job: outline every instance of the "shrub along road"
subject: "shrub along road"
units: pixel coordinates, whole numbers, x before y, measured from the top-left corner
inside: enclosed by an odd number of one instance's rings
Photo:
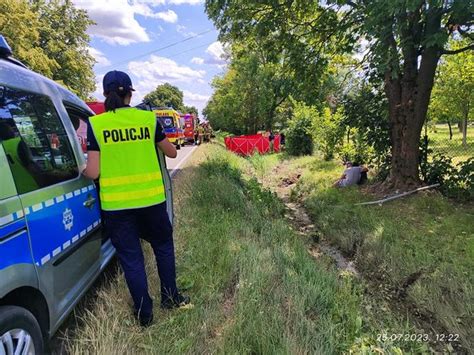
[[[414,323],[406,319],[376,297],[377,290],[370,291],[372,285],[350,273],[339,271],[329,257],[316,258],[309,252],[314,242],[310,236],[300,235],[285,216],[285,207],[275,194],[263,188],[260,182],[271,175],[274,167],[279,166],[279,156],[259,157],[244,159],[227,152],[219,144],[208,144],[200,147],[173,181],[176,220],[175,229],[179,286],[191,295],[195,307],[191,309],[161,312],[156,299],[155,324],[149,328],[142,330],[135,324],[131,314],[131,302],[123,277],[115,275],[102,284],[94,295],[94,302],[82,312],[78,326],[66,335],[65,346],[70,353],[309,353],[329,354],[352,351],[425,352],[431,347],[449,349],[446,344],[432,344],[423,341],[383,338],[384,334],[414,334],[419,330]],[[309,208],[311,217],[327,231],[339,224],[338,234],[340,240],[349,238],[355,216],[349,211],[337,215]],[[148,273],[152,294],[159,295],[159,283],[150,248],[145,245]],[[297,161],[299,169],[307,174],[315,163],[305,159]],[[309,185],[297,185],[296,194],[309,194]],[[395,253],[383,259],[395,261],[402,255]],[[324,173],[324,178],[333,178],[334,168],[331,173]],[[329,201],[339,201],[329,191]],[[351,191],[348,198],[356,199],[356,192]],[[317,220],[313,214],[317,211],[323,219]],[[427,257],[420,250],[421,260]],[[324,166],[314,166],[324,172]],[[456,332],[461,328],[449,328]]]

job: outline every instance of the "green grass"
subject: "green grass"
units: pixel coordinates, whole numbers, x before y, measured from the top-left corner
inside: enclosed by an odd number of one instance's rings
[[[150,353],[303,354],[337,354],[350,351],[370,353],[374,349],[381,349],[391,353],[396,352],[399,346],[411,352],[419,352],[427,349],[423,344],[383,342],[376,341],[381,328],[373,327],[363,295],[363,284],[351,276],[339,274],[333,265],[321,259],[316,261],[308,252],[308,240],[297,235],[283,218],[284,208],[275,195],[263,189],[254,177],[258,173],[253,164],[268,170],[273,164],[258,163],[256,158],[244,159],[227,152],[219,145],[211,144],[199,148],[197,155],[209,157],[200,165],[185,168],[174,184],[176,221],[175,228],[179,285],[191,296],[195,307],[191,309],[164,312],[155,307],[155,325],[145,330],[140,329],[131,317],[131,303],[122,274],[112,279],[99,290],[93,307],[82,313],[80,326],[65,342],[70,353]],[[150,248],[145,247],[150,288],[153,295],[159,295],[159,284]],[[396,328],[396,331],[409,331],[410,327]]]
[[[474,349],[474,208],[470,205],[457,204],[434,192],[427,193],[393,201],[381,206],[353,206],[354,203],[377,198],[362,193],[358,188],[336,189],[331,187],[332,182],[343,172],[339,163],[322,161],[314,157],[305,157],[286,162],[288,171],[302,170],[302,177],[292,192],[292,198],[303,203],[316,226],[325,237],[347,255],[354,257],[358,268],[373,287],[380,287],[380,295],[388,299],[400,290],[410,277],[415,277],[416,281],[406,289],[406,296],[395,298],[393,304],[401,306],[399,314],[410,313],[415,307],[424,316],[434,321],[435,329],[458,334],[465,349]]]
[[[467,135],[467,144],[465,147],[462,143],[462,134],[455,123],[452,127],[453,136],[451,140],[449,138],[449,128],[447,124],[438,124],[434,126],[434,129],[428,129],[429,146],[433,151],[434,154],[442,154],[452,158],[454,163],[456,163],[467,160],[469,158],[474,156],[474,126],[468,126]]]

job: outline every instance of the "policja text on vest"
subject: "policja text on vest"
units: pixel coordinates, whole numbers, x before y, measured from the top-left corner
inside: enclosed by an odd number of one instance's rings
[[[141,140],[147,140],[151,139],[149,129],[148,127],[142,127],[136,128],[132,127],[130,128],[125,128],[108,130],[104,130],[103,133],[104,143],[110,143],[109,141],[110,137],[113,142],[121,142]]]

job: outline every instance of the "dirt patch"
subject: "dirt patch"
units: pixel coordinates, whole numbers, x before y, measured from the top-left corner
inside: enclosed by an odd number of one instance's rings
[[[353,261],[349,260],[336,248],[330,245],[324,238],[313,223],[303,207],[300,203],[296,203],[290,200],[291,191],[296,185],[303,173],[299,170],[292,172],[289,169],[283,162],[273,169],[272,181],[265,180],[260,182],[266,187],[273,191],[282,200],[285,205],[287,210],[285,216],[290,222],[294,230],[299,234],[303,236],[310,236],[312,241],[308,249],[311,256],[317,259],[324,255],[330,258],[341,272],[349,273],[355,276],[359,274],[355,267]]]
[[[279,185],[279,187],[287,187],[293,185],[297,183],[301,176],[301,173],[296,173],[298,174],[294,174],[288,177],[284,177],[281,181]]]

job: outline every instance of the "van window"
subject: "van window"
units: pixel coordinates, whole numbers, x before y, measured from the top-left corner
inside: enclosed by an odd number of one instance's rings
[[[82,108],[68,102],[63,102],[63,103],[71,121],[76,131],[77,138],[84,154],[88,153],[87,152],[87,123],[89,118],[92,114],[88,112]]]
[[[173,117],[167,116],[158,116],[159,121],[161,124],[163,128],[171,128],[175,127],[175,123]]]
[[[19,194],[28,192],[74,178],[78,176],[77,164],[68,138],[64,128],[53,104],[47,97],[22,91],[5,88],[0,104],[0,140],[4,148]]]

